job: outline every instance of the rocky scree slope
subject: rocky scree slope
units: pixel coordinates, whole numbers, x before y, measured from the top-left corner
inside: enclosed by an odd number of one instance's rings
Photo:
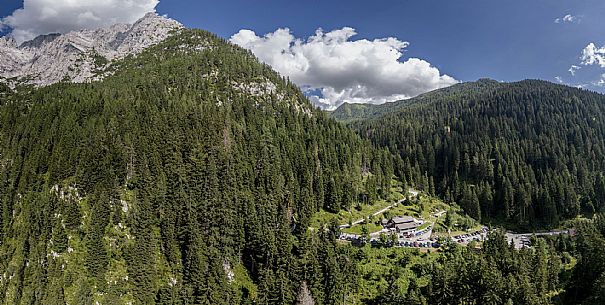
[[[42,86],[66,80],[79,83],[102,79],[110,73],[107,69],[112,61],[130,55],[137,54],[147,48],[164,40],[177,30],[182,29],[182,25],[176,21],[153,13],[149,13],[133,24],[116,24],[109,27],[92,30],[73,31],[65,34],[51,34],[39,36],[20,45],[10,37],[0,37],[0,79],[4,78],[9,84],[32,84],[38,86]]]

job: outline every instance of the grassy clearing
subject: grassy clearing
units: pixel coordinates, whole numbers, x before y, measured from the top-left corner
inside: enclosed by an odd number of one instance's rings
[[[460,219],[465,217],[458,214],[459,207],[454,206],[450,206],[444,203],[440,200],[436,198],[428,196],[424,194],[419,194],[419,196],[410,200],[410,202],[406,202],[397,205],[381,214],[370,218],[370,222],[366,225],[370,233],[379,232],[382,228],[379,222],[383,219],[388,219],[395,216],[410,216],[423,219],[426,222],[417,230],[423,230],[436,223],[441,223],[440,225],[446,233],[447,229],[443,223],[445,217],[445,213],[439,217],[435,217],[435,214],[441,211],[450,211],[455,219]],[[361,234],[362,230],[363,224],[359,224],[349,228],[341,230],[346,233]],[[375,211],[380,209],[370,207],[364,216],[371,215]],[[359,216],[363,217],[364,215]]]
[[[337,213],[332,213],[324,211],[317,212],[311,220],[310,227],[318,227],[323,223],[329,223],[332,219],[336,219],[339,224],[344,225],[362,219],[364,219],[373,214],[404,198],[402,186],[399,181],[393,180],[391,182],[391,191],[388,197],[388,200],[378,200],[371,205],[367,205],[356,202],[353,205],[350,211],[342,210]]]
[[[256,300],[258,293],[258,289],[250,277],[245,267],[240,263],[236,263],[233,267],[234,276],[234,280],[231,284],[236,286],[238,293],[244,290],[249,293],[251,299]],[[241,299],[241,295],[238,295],[238,299]]]
[[[447,236],[448,230],[453,234],[462,234],[472,230],[477,230],[481,228],[481,224],[468,216],[455,204],[450,205],[445,203],[440,199],[420,193],[418,197],[413,199],[409,202],[395,207],[382,215],[382,217],[376,217],[376,222],[383,218],[387,219],[394,216],[400,216],[405,215],[423,219],[425,222],[418,230],[426,229],[429,225],[433,225],[433,232],[438,235]],[[447,213],[438,213],[445,211],[450,213],[451,227],[447,226],[446,221]]]
[[[431,225],[433,224],[430,222],[426,222],[424,223],[415,230],[420,231],[421,231],[427,228]]]
[[[349,211],[342,210],[338,213],[331,213],[323,210],[315,214],[311,222],[311,227],[319,227],[321,223],[327,223],[333,219],[336,218],[339,224],[343,225],[361,219],[365,219],[369,215],[371,215],[376,212],[387,207],[392,203],[382,200],[380,200],[372,205],[360,205],[360,208],[354,208]]]
[[[462,234],[467,233],[472,230],[477,230],[481,228],[481,224],[463,213],[461,208],[455,204],[447,204],[438,198],[429,196],[425,194],[419,194],[418,196],[400,204],[394,205],[398,200],[405,198],[402,187],[397,181],[393,180],[389,200],[381,200],[377,201],[372,205],[365,205],[357,204],[356,207],[348,211],[343,210],[338,213],[331,213],[324,211],[317,212],[311,221],[311,227],[317,228],[323,223],[329,223],[333,218],[341,225],[345,225],[363,219],[369,219],[369,222],[357,224],[349,228],[342,229],[342,233],[361,234],[364,224],[370,233],[374,233],[379,231],[383,228],[379,222],[383,219],[389,219],[396,216],[410,216],[424,220],[425,222],[418,230],[423,230],[432,224],[434,233],[440,236],[448,236],[448,231],[452,234]],[[376,216],[371,216],[389,206],[393,206],[388,210]],[[443,211],[447,211],[450,215],[450,227],[446,223],[447,214]]]
[[[364,224],[359,224],[352,227],[343,229],[341,231],[345,233],[355,234],[360,235],[362,234]],[[369,233],[374,233],[379,231],[383,229],[384,228],[380,225],[373,222],[371,222],[366,225],[367,228]]]

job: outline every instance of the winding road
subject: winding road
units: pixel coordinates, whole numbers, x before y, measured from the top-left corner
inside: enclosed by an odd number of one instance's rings
[[[372,216],[377,216],[387,211],[401,203],[402,203],[406,200],[405,198],[400,200],[395,203],[388,206],[372,214]],[[363,218],[352,222],[352,225],[346,224],[340,226],[338,227],[342,229],[344,228],[348,228],[352,226],[353,225],[355,225],[363,223],[367,219]],[[419,193],[418,191],[412,190],[407,191],[411,194],[410,198],[412,197],[416,197]]]

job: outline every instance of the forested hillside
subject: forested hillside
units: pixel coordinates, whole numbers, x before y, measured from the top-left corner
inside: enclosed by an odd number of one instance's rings
[[[454,95],[467,94],[471,92],[477,92],[488,89],[498,85],[498,82],[490,79],[481,79],[476,82],[461,83],[448,87],[432,91],[407,100],[403,100],[381,104],[354,104],[344,103],[334,111],[330,112],[330,116],[342,122],[347,123],[364,120],[378,118],[384,115],[396,112],[406,107],[419,104]]]
[[[18,88],[14,93],[3,87],[0,100],[0,304],[293,304],[295,300],[312,294],[315,304],[339,304],[352,289],[353,260],[342,259],[350,249],[336,246],[334,231],[307,230],[310,218],[317,210],[339,211],[359,198],[381,198],[387,191],[394,170],[389,152],[374,149],[352,132],[314,108],[295,86],[256,60],[251,54],[201,30],[184,30],[139,55],[121,60],[110,69],[115,74],[101,82],[86,84],[61,83],[38,89]]]
[[[605,255],[604,240],[605,214],[598,214],[594,219],[574,221],[577,231],[573,237],[561,235],[532,238],[532,247],[516,250],[507,244],[503,232],[497,231],[491,233],[488,240],[479,249],[448,244],[437,254],[420,253],[413,249],[389,248],[366,248],[361,250],[354,256],[359,258],[358,269],[361,286],[352,304],[370,304],[374,305],[405,304],[423,305],[428,304],[531,304],[535,305],[566,304],[601,305],[605,303]]]
[[[361,111],[354,111],[355,106],[343,106],[331,116],[350,122],[350,126],[379,146],[387,147],[400,158],[396,162],[399,176],[431,193],[437,193],[447,200],[459,203],[469,215],[486,222],[496,220],[523,227],[555,226],[562,220],[572,218],[580,214],[588,215],[605,209],[605,116],[605,95],[541,81],[531,80],[508,84],[487,80],[481,80],[475,83],[461,84],[426,94],[412,100],[379,106],[367,106]]]
[[[103,71],[106,80],[86,84],[60,83],[41,88],[0,86],[0,304],[550,304],[603,304],[605,297],[605,218],[602,214],[570,223],[577,229],[575,236],[548,236],[519,251],[508,245],[502,231],[493,231],[485,243],[464,247],[442,239],[441,253],[421,253],[417,250],[365,244],[358,247],[339,240],[339,222],[309,224],[321,209],[329,215],[390,197],[393,177],[404,192],[410,184],[457,203],[476,219],[530,227],[557,225],[560,220],[604,210],[605,195],[604,95],[538,81],[504,84],[487,80],[453,86],[406,101],[379,106],[352,107],[338,119],[349,120],[360,136],[312,106],[298,88],[256,60],[253,54],[201,30],[181,30],[160,44],[116,62]]]

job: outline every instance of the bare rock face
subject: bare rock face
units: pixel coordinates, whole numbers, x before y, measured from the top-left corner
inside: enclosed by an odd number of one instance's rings
[[[182,25],[176,21],[153,13],[149,13],[133,24],[118,24],[105,28],[94,30],[87,30],[75,31],[64,34],[50,34],[37,37],[18,46],[15,41],[7,37],[0,37],[0,78],[11,79],[17,79],[24,83],[42,86],[65,80],[73,82],[87,82],[104,78],[104,71],[112,60],[139,53],[145,49],[162,41],[171,35],[172,31],[182,29]]]
[[[10,38],[6,37],[2,37],[0,40],[0,76],[5,76],[14,74],[19,72],[21,64],[28,61],[33,57],[28,54],[26,54],[18,49],[16,42]]]
[[[297,298],[296,305],[313,305],[315,304],[312,296],[307,286],[306,282],[303,282],[302,284]]]

